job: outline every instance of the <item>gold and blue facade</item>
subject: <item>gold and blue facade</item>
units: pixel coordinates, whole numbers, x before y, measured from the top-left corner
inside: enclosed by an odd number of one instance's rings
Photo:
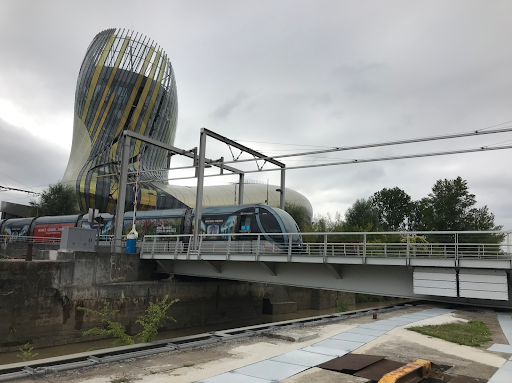
[[[79,197],[81,210],[86,211],[90,206],[105,212],[112,211],[117,200],[118,170],[121,153],[120,137],[123,130],[129,130],[172,145],[176,132],[178,109],[176,82],[171,64],[165,52],[152,40],[135,32],[116,29],[109,29],[98,33],[87,50],[78,77],[75,98],[73,147],[63,181],[75,184]],[[142,170],[155,170],[141,174],[141,180],[160,180],[166,178],[166,172],[157,170],[167,166],[167,151],[133,139],[129,155],[134,160],[140,152],[142,158]],[[141,189],[140,209],[184,207],[185,205],[158,188],[149,183]],[[133,200],[133,192],[130,186],[127,201]],[[131,161],[130,170],[136,170],[137,161]]]
[[[123,130],[129,130],[165,143],[173,145],[176,133],[178,113],[178,104],[176,82],[174,72],[166,53],[151,39],[132,31],[117,29],[107,29],[96,35],[87,50],[80,69],[76,88],[74,112],[73,141],[69,160],[62,182],[75,187],[79,197],[80,210],[87,212],[89,208],[95,208],[102,212],[113,213],[117,202],[121,153],[120,137]],[[138,209],[145,210],[195,207],[196,187],[172,185],[167,184],[167,171],[161,169],[168,167],[168,151],[132,139],[130,151],[130,171],[137,170],[137,154],[141,155],[142,165],[141,184]],[[204,186],[203,206],[221,206],[237,204],[237,185]],[[250,183],[244,186],[244,203],[264,203],[267,199],[269,205],[279,207],[280,196],[277,186]],[[306,207],[310,218],[313,213],[311,204],[302,194],[286,188],[286,200]],[[133,207],[134,190],[130,184],[126,191],[125,211]]]

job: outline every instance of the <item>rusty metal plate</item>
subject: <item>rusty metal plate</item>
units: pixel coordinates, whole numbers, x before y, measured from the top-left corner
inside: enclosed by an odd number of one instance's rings
[[[399,368],[405,365],[405,363],[398,362],[390,360],[383,359],[365,368],[360,370],[353,375],[355,376],[370,379],[377,382],[386,374]]]
[[[353,373],[369,366],[375,363],[384,359],[384,356],[369,355],[355,354],[348,354],[319,365],[317,367],[333,371],[341,372],[346,373]]]

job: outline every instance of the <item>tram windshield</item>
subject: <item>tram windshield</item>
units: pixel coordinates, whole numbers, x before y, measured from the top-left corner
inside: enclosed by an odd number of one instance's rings
[[[294,219],[285,211],[280,209],[274,208],[273,211],[276,215],[278,215],[282,222],[284,226],[284,233],[298,233],[299,231],[296,223]],[[296,235],[292,235],[292,242],[301,241],[301,236],[297,234]],[[267,227],[264,228],[267,230]]]

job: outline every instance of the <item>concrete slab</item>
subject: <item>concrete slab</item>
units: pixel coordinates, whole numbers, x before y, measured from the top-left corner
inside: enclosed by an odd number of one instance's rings
[[[291,342],[298,342],[298,343],[307,341],[318,337],[318,332],[310,331],[302,329],[290,329],[286,330],[282,330],[274,331],[264,334],[269,337],[280,339]]]

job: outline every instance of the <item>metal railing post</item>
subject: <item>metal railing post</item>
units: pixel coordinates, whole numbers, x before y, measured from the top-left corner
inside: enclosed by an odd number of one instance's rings
[[[407,245],[406,250],[407,264],[410,264],[410,236],[408,232],[407,235]]]
[[[228,241],[226,253],[226,260],[229,260],[230,250],[232,236],[230,234],[228,237]]]
[[[262,235],[258,234],[257,239],[256,256],[256,260],[259,260],[260,244],[261,236]]]
[[[151,253],[152,254],[152,258],[154,258],[154,253],[155,253],[154,249],[155,249],[156,238],[153,237],[153,241]],[[143,244],[144,244],[146,237],[146,235],[143,240]]]
[[[366,234],[363,234],[363,264],[367,263],[366,262],[366,244],[367,238]]]
[[[455,236],[455,255],[456,265],[458,265],[459,255],[458,237],[458,233],[456,233]]]
[[[292,246],[292,237],[293,236],[289,235],[288,246],[288,262],[292,261],[291,260]]]
[[[327,253],[327,235],[325,232],[324,237],[324,243],[323,254],[323,258],[324,262],[326,261]]]
[[[197,252],[198,259],[201,259],[202,244],[203,240],[203,236],[201,235],[199,239],[199,245],[197,249],[198,254]]]

